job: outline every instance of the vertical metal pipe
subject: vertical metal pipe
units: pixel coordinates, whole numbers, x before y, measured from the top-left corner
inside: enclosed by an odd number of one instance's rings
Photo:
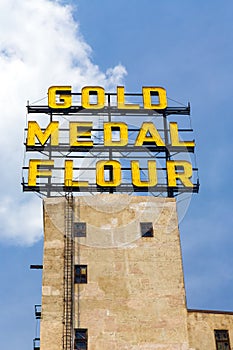
[[[165,152],[165,156],[166,162],[171,159],[169,149],[168,151],[167,147],[169,143],[169,138],[168,125],[166,112],[163,112],[163,120],[164,134],[164,138],[166,147]],[[174,192],[172,188],[168,187],[168,176],[166,172],[167,184],[167,197],[172,198],[174,197]],[[167,166],[166,167],[167,169]]]

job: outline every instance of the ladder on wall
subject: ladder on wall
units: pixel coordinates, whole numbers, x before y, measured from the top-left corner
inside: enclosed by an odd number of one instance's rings
[[[73,317],[74,319],[73,310],[73,306],[74,284],[74,274],[73,270],[74,254],[73,219],[74,215],[73,211],[74,207],[74,201],[72,193],[70,193],[65,196],[65,223],[64,246],[64,303],[63,322],[64,326],[63,331],[63,350],[73,350]]]

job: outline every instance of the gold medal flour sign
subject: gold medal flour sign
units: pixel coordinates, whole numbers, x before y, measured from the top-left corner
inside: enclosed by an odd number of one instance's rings
[[[27,191],[38,191],[50,196],[52,192],[81,191],[90,192],[102,191],[143,192],[148,191],[166,193],[171,197],[177,192],[198,192],[198,183],[194,174],[197,169],[193,167],[190,156],[194,152],[195,142],[191,140],[184,140],[183,136],[193,130],[186,128],[180,128],[178,121],[168,120],[172,116],[186,118],[190,113],[190,107],[168,107],[168,103],[165,89],[161,87],[143,87],[141,93],[135,94],[126,94],[123,86],[118,86],[115,93],[106,93],[103,87],[95,86],[89,86],[83,87],[80,93],[73,92],[71,86],[53,86],[48,89],[48,104],[39,106],[28,106],[28,113],[38,114],[38,120],[29,120],[26,132],[26,151],[40,154],[40,157],[28,158],[28,163],[24,168],[27,173],[27,180],[23,179],[23,188]],[[43,115],[47,115],[49,119],[46,124],[41,125],[39,121]],[[181,120],[182,126],[185,121]]]

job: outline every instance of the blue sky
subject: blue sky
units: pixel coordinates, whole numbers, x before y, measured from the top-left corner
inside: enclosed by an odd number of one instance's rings
[[[233,168],[231,157],[233,148],[231,103],[233,90],[233,24],[232,20],[233,4],[230,0],[200,2],[192,0],[188,1],[124,0],[113,1],[105,0],[54,1],[42,0],[3,0],[0,5],[1,21],[0,39],[1,103],[2,116],[0,123],[1,160],[2,164],[1,185],[2,200],[0,206],[1,227],[0,234],[1,283],[0,348],[6,350],[15,348],[28,350],[32,348],[32,339],[35,335],[36,323],[33,316],[34,304],[40,303],[41,291],[41,271],[29,271],[29,264],[42,262],[42,228],[41,201],[33,194],[23,194],[20,186],[23,157],[23,129],[25,125],[26,100],[34,101],[45,96],[50,85],[59,84],[71,84],[77,90],[83,85],[96,84],[112,89],[121,82],[129,92],[139,92],[143,85],[164,86],[167,90],[168,97],[185,104],[190,100],[192,111],[192,121],[197,146],[196,153],[201,185],[200,193],[193,196],[187,212],[180,225],[188,308],[233,310],[233,277],[232,272],[233,260],[232,253],[233,241],[232,188],[231,184]]]

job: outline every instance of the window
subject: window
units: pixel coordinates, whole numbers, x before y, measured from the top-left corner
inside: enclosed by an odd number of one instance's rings
[[[153,230],[153,226],[152,222],[141,222],[140,224],[141,232],[141,236],[144,237],[153,237],[154,235]]]
[[[87,265],[75,265],[74,278],[74,283],[81,283],[79,284],[87,283]]]
[[[88,334],[87,329],[83,329],[79,328],[80,329],[75,329],[75,333],[74,348],[76,350],[87,350],[87,346]]]
[[[215,333],[216,349],[219,350],[230,350],[230,348],[229,335],[227,330],[215,330],[214,333]]]
[[[73,227],[74,229],[74,237],[86,237],[86,223],[84,222],[75,222]]]

